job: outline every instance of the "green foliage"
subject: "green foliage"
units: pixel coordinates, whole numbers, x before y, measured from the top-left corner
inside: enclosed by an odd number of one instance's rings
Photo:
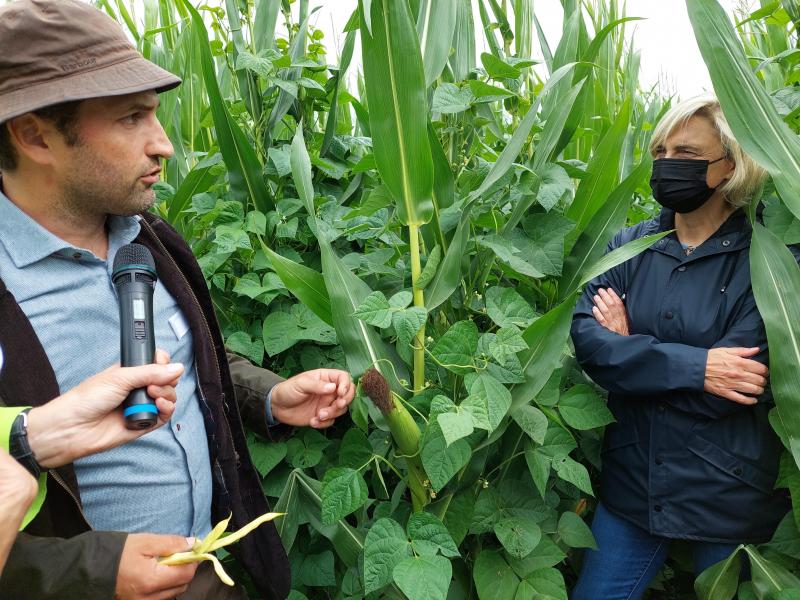
[[[619,228],[650,216],[648,136],[667,103],[656,91],[642,92],[638,84],[639,56],[625,40],[626,16],[615,2],[565,2],[564,32],[555,49],[547,46],[531,0],[479,0],[474,16],[469,0],[362,0],[350,19],[338,61],[313,23],[308,0],[225,1],[224,7],[173,0],[143,3],[145,29],[137,28],[132,2],[101,0],[97,3],[124,24],[147,57],[182,76],[184,85],[163,95],[159,116],[177,151],[167,165],[155,209],[186,237],[204,270],[228,348],[285,375],[318,367],[348,368],[356,378],[373,366],[389,381],[400,417],[384,416],[359,393],[351,411],[352,420],[324,433],[306,430],[279,444],[249,437],[253,460],[275,509],[287,513],[276,525],[293,564],[294,598],[564,598],[575,575],[575,550],[596,544],[583,517],[592,505],[603,428],[613,421],[602,395],[576,367],[567,339],[576,295],[586,281],[647,248],[658,236],[637,241],[604,256],[607,243]],[[759,306],[798,295],[784,243],[800,240],[795,199],[785,194],[796,174],[795,134],[800,124],[795,26],[800,16],[795,1],[768,3],[737,29],[745,54],[713,0],[689,0],[693,22],[726,114],[745,145],[773,173],[780,198],[772,196],[754,243],[754,284]],[[755,575],[739,597],[785,594],[794,584],[790,561],[800,560],[796,519],[790,514],[765,550],[745,547]],[[738,563],[729,561],[698,578],[697,593],[704,598],[727,598],[737,589]],[[781,347],[794,348],[795,305],[765,311],[770,339],[779,335]],[[794,441],[796,410],[778,391],[777,428]],[[799,359],[788,351],[772,382],[793,390]],[[787,459],[781,480],[800,506],[800,471]],[[363,73],[347,78],[357,37],[361,40]],[[402,431],[415,430],[414,451],[403,452]],[[477,55],[481,35],[488,51]]]

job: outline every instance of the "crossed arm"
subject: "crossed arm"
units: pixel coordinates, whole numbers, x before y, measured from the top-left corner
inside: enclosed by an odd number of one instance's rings
[[[703,391],[743,405],[751,405],[757,403],[757,396],[763,394],[769,369],[763,364],[750,358],[760,353],[759,347],[716,347],[708,350],[705,367]],[[593,298],[592,314],[599,324],[610,331],[621,336],[630,336],[630,325],[624,302],[612,287],[599,287]]]

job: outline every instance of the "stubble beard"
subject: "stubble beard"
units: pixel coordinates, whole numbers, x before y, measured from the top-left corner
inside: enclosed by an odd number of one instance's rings
[[[71,171],[80,176],[70,176],[62,187],[61,210],[76,220],[93,219],[110,215],[123,216],[132,216],[146,211],[155,203],[155,193],[151,186],[144,184],[139,178],[137,173],[122,172],[111,162],[100,157],[87,149],[78,156],[76,162],[79,167]]]

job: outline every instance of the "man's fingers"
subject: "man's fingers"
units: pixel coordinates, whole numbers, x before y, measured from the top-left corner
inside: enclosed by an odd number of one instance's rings
[[[141,547],[146,549],[146,555],[149,556],[159,557],[168,556],[174,553],[188,551],[193,543],[194,539],[175,535],[149,534],[136,534],[141,540]]]
[[[334,419],[342,415],[346,412],[346,408],[339,407],[337,402],[329,407],[321,408],[317,413],[317,418],[321,421],[325,421],[329,419]]]
[[[317,429],[324,429],[329,427],[334,424],[334,419],[321,420],[315,416],[310,421],[310,427]]]
[[[155,364],[132,367],[120,368],[119,376],[123,377],[128,386],[134,389],[151,385],[162,386],[167,386],[183,373],[185,367],[180,363],[171,363],[167,364]]]
[[[170,361],[170,355],[164,349],[157,348],[155,352],[155,364],[168,364]]]
[[[323,395],[336,393],[337,383],[315,378],[309,375],[298,377],[297,386],[300,391],[304,393]]]
[[[176,407],[174,401],[170,401],[160,397],[156,397],[155,402],[156,406],[159,412],[159,417],[162,422],[168,421],[174,413]]]
[[[172,386],[149,385],[147,388],[148,395],[152,398],[163,398],[174,403],[177,398],[175,388]]]

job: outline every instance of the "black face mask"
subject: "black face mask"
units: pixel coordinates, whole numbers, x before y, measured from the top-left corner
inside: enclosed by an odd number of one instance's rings
[[[709,166],[725,158],[724,156],[714,161],[690,159],[663,158],[654,160],[650,184],[655,199],[663,206],[679,213],[689,213],[701,207],[712,196],[716,189],[708,187],[706,179]]]

